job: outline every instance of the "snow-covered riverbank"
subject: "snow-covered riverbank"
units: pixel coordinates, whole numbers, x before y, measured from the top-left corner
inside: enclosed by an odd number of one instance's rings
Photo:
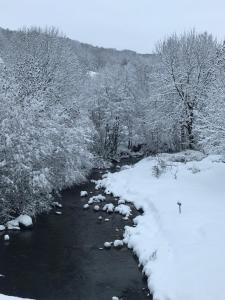
[[[7,296],[2,294],[0,294],[0,300],[21,300],[19,299],[24,300],[32,300],[30,299],[20,298],[11,296]]]
[[[98,182],[98,186],[105,187],[108,193],[112,192],[116,196],[127,201],[133,202],[137,208],[143,208],[144,214],[135,219],[136,227],[126,227],[124,239],[137,255],[148,278],[149,287],[153,293],[155,300],[209,300],[213,299],[224,300],[225,296],[224,276],[225,272],[225,216],[225,186],[224,182],[225,174],[225,165],[221,157],[212,155],[204,158],[199,152],[185,152],[177,154],[162,154],[156,158],[152,157],[144,159],[132,167],[107,176]],[[179,202],[181,206],[181,213],[179,213]]]

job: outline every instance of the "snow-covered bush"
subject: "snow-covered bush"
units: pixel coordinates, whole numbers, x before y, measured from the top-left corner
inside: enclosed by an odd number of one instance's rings
[[[158,157],[157,160],[157,164],[152,167],[152,172],[153,176],[156,176],[154,177],[159,178],[162,174],[166,172],[167,165],[165,160],[162,159]]]

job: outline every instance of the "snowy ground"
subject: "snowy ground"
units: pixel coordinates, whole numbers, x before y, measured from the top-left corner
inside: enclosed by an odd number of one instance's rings
[[[144,271],[147,275],[149,288],[153,292],[155,300],[225,300],[225,203],[224,199],[225,191],[225,165],[219,156],[209,156],[205,158],[199,153],[193,152],[187,152],[178,154],[162,154],[156,158],[150,157],[142,160],[135,166],[107,176],[100,181],[98,185],[106,188],[107,193],[111,192],[116,196],[127,201],[133,202],[137,208],[143,208],[144,214],[135,219],[136,227],[125,227],[124,240],[133,250],[139,258],[140,262],[144,267]],[[181,213],[179,213],[178,201],[181,203]]]

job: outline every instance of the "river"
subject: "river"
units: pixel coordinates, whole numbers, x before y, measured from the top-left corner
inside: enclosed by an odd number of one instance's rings
[[[10,232],[10,242],[4,242],[0,237],[0,273],[5,276],[0,278],[0,293],[15,296],[44,300],[111,300],[113,295],[125,300],[137,300],[152,299],[147,288],[147,283],[138,266],[137,260],[128,248],[117,249],[113,248],[100,250],[105,241],[112,241],[122,237],[124,225],[132,225],[132,220],[126,221],[122,219],[121,215],[115,214],[110,215],[103,212],[94,212],[91,207],[87,210],[83,210],[83,204],[87,202],[87,198],[80,198],[80,190],[86,190],[91,196],[99,193],[90,179],[99,179],[102,174],[102,170],[94,170],[87,183],[63,191],[61,202],[63,206],[61,215],[56,214],[54,209],[49,213],[38,216],[35,222],[34,229],[18,232]],[[107,202],[115,202],[112,196],[107,196]],[[99,215],[103,216],[103,221],[98,220]],[[133,208],[134,216],[139,213]],[[105,222],[104,218],[110,218],[109,222]]]

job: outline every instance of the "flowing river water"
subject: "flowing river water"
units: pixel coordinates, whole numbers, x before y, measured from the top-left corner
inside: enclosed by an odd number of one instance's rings
[[[104,242],[122,238],[124,225],[132,225],[132,220],[127,221],[123,220],[121,215],[115,213],[110,215],[104,212],[94,212],[91,206],[88,210],[83,210],[83,204],[87,203],[88,198],[80,198],[80,190],[87,190],[90,196],[100,194],[95,189],[95,185],[90,179],[100,179],[102,174],[102,170],[95,170],[90,177],[87,183],[63,191],[61,202],[63,206],[61,215],[56,214],[56,208],[49,213],[37,217],[33,230],[29,230],[10,233],[10,241],[5,243],[0,235],[0,274],[5,275],[0,277],[0,294],[44,300],[111,300],[113,295],[125,300],[137,300],[152,299],[147,288],[147,282],[138,266],[137,260],[129,249],[125,247],[118,249],[102,249]],[[112,196],[107,196],[107,203],[116,203]],[[132,207],[133,217],[139,213]],[[99,215],[103,217],[102,221],[97,220]],[[109,222],[105,222],[104,218],[109,218]]]

